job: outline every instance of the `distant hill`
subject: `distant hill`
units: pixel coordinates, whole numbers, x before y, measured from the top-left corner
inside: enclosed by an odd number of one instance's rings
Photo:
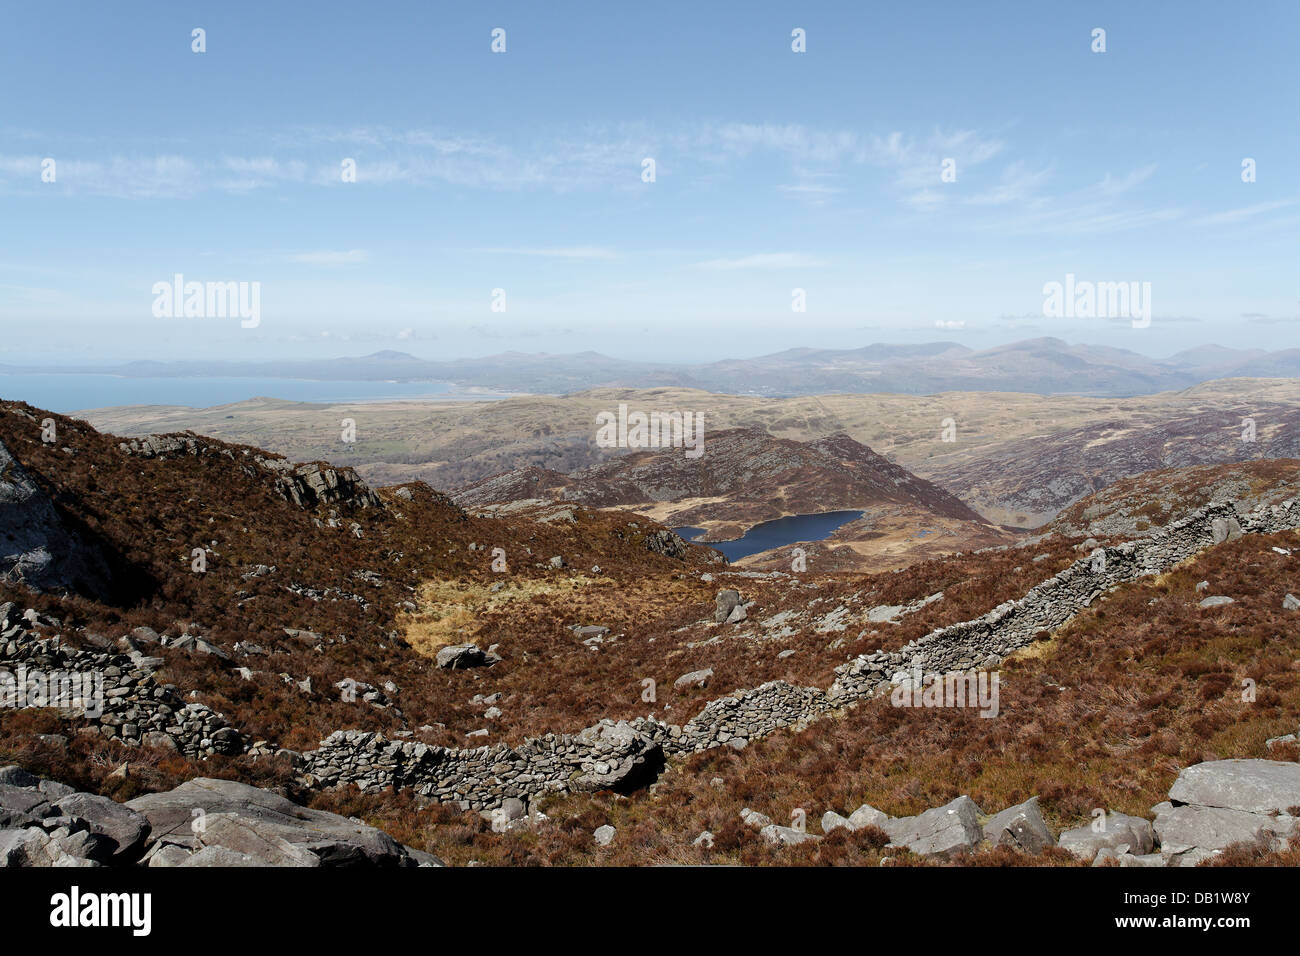
[[[1233,500],[1246,511],[1295,497],[1300,486],[1300,460],[1293,458],[1267,458],[1246,462],[1206,465],[1150,471],[1120,480],[1078,501],[1063,511],[1043,529],[1067,536],[1086,536],[1106,540],[1126,540],[1150,533],[1188,515],[1211,502]]]
[[[308,361],[240,362],[215,361],[137,362],[111,367],[16,369],[21,371],[110,373],[131,376],[226,376],[375,381],[388,380],[449,382],[457,385],[542,394],[562,394],[599,387],[645,388],[686,387],[724,393],[781,397],[837,393],[933,394],[948,391],[1001,391],[1098,396],[1133,396],[1180,389],[1220,377],[1300,377],[1300,349],[1271,352],[1202,346],[1159,361],[1125,349],[1070,343],[1046,336],[978,351],[948,341],[907,345],[877,343],[852,350],[793,348],[764,356],[699,364],[622,360],[591,351],[574,354],[531,354],[511,352],[479,358],[435,362],[393,350],[359,357]]]
[[[568,474],[540,467],[519,468],[472,484],[454,495],[454,501],[470,510],[521,500],[573,501],[589,507],[635,510],[669,526],[702,528],[705,533],[697,542],[737,539],[756,524],[787,516],[861,510],[867,513],[833,535],[837,544],[859,545],[843,555],[839,566],[869,566],[874,556],[888,551],[893,563],[919,548],[926,553],[1000,541],[996,529],[952,494],[883,457],[843,433],[806,442],[777,438],[757,428],[737,428],[709,435],[704,456],[690,460],[679,450],[636,451]],[[934,539],[917,536],[916,529],[930,529]]]
[[[1081,498],[1135,474],[1167,468],[1300,457],[1300,409],[1293,404],[1242,402],[1215,409],[1197,409],[1154,421],[1141,421],[1132,416],[1096,422],[1052,434],[1008,441],[969,460],[937,467],[930,476],[956,493],[990,519],[1009,525],[1035,528]],[[1254,441],[1243,441],[1243,420],[1255,422]]]

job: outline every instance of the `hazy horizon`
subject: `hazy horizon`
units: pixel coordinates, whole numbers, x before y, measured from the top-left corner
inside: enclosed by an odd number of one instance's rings
[[[1059,340],[1071,348],[1111,348],[1129,351],[1154,362],[1167,361],[1182,353],[1202,348],[1217,348],[1232,352],[1262,351],[1273,352],[1296,348],[1300,344],[1251,347],[1212,341],[1194,344],[1182,344],[1171,351],[1153,351],[1128,344],[1112,344],[1045,336],[1005,337],[989,345],[976,345],[949,338],[921,338],[911,341],[876,339],[843,346],[830,346],[815,344],[789,344],[773,349],[756,350],[752,348],[703,356],[695,353],[686,355],[668,350],[656,356],[631,351],[609,350],[593,347],[559,351],[549,351],[507,347],[456,355],[439,354],[431,348],[415,349],[388,348],[349,352],[322,346],[312,350],[269,358],[258,355],[206,357],[188,356],[167,358],[149,354],[102,358],[98,361],[62,356],[64,361],[45,362],[34,359],[25,361],[6,352],[0,366],[21,373],[29,369],[58,374],[62,368],[72,372],[89,368],[106,371],[136,364],[216,364],[236,365],[251,363],[262,365],[269,377],[276,377],[273,366],[365,359],[389,353],[429,362],[455,362],[481,360],[511,354],[539,357],[567,357],[591,352],[620,362],[640,362],[686,366],[700,366],[728,360],[750,361],[793,351],[849,351],[879,347],[919,346],[945,344],[981,352],[1043,339]]]
[[[1300,131],[1276,118],[1292,113],[1300,83],[1290,66],[1300,9],[1286,3],[1253,4],[1249,16],[1221,17],[1213,5],[1090,4],[1087,9],[946,7],[925,18],[903,9],[746,7],[746,15],[670,2],[631,26],[617,10],[590,10],[572,19],[517,3],[482,12],[393,3],[384,17],[317,16],[308,32],[294,9],[140,3],[130,19],[109,8],[70,7],[54,32],[48,7],[11,10],[0,80],[27,93],[9,104],[0,133],[0,187],[7,227],[0,241],[1,362],[206,358],[281,360],[399,349],[451,358],[505,351],[714,358],[764,354],[795,346],[851,348],[867,340],[914,342],[946,337],[975,348],[1046,334],[1160,355],[1211,342],[1278,349],[1300,318],[1293,273],[1300,205],[1293,183]],[[1147,287],[1148,322],[1046,315],[1045,285],[1066,280]],[[257,285],[258,320],[155,315],[156,286],[180,276],[187,282]]]

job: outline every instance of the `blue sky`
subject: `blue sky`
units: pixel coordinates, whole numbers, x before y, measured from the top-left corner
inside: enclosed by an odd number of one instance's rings
[[[9,5],[0,34],[0,362],[359,355],[389,347],[439,359],[517,349],[701,361],[800,346],[855,347],[875,341],[955,340],[976,348],[1044,334],[1164,355],[1203,342],[1276,348],[1300,346],[1300,78],[1300,4],[1091,3],[519,4],[189,3],[69,4]],[[1070,273],[1083,280],[1151,282],[1152,323],[1043,317],[1043,286]],[[260,282],[262,319],[255,329],[228,318],[155,318],[151,286],[180,273],[188,280]],[[506,53],[491,53],[491,30],[506,29]],[[806,289],[807,312],[791,312],[792,289]],[[193,28],[206,30],[207,53],[191,52]],[[793,28],[806,30],[807,53],[791,52]],[[1093,28],[1106,29],[1106,53],[1091,52]],[[1257,161],[1257,182],[1241,182],[1244,157]],[[956,160],[956,182],[940,181],[943,159]],[[642,182],[643,158],[656,159],[656,182]],[[339,176],[343,159],[356,159],[357,182]],[[55,159],[56,182],[40,181],[44,158]],[[506,291],[506,312],[490,309],[496,288]]]

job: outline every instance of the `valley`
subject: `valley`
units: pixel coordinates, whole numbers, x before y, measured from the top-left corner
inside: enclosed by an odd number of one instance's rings
[[[1201,832],[1187,814],[1154,807],[1198,765],[1220,774],[1275,775],[1293,759],[1300,695],[1292,664],[1300,527],[1294,458],[1194,466],[1129,476],[1077,502],[1033,536],[985,524],[953,496],[842,435],[804,443],[745,428],[711,438],[718,462],[685,476],[659,451],[620,456],[572,475],[535,470],[472,485],[456,500],[415,481],[371,490],[348,467],[291,463],[255,448],[187,434],[123,439],[18,403],[0,403],[0,441],[11,457],[6,524],[21,516],[25,553],[0,574],[5,658],[48,666],[111,666],[131,679],[101,719],[28,709],[0,720],[0,755],[32,773],[144,808],[171,806],[188,782],[207,794],[223,776],[254,787],[221,796],[233,820],[284,794],[318,812],[358,817],[394,842],[381,851],[401,865],[679,862],[930,865],[980,861],[1040,865],[1188,865],[1231,861],[1288,864],[1289,820],[1242,808],[1238,835],[1272,834],[1249,849],[1233,834]],[[874,498],[866,513],[808,547],[806,570],[777,548],[731,564],[629,506],[680,491],[686,510],[743,504],[731,481],[748,490]],[[963,708],[897,707],[897,673],[997,669],[997,721]],[[218,865],[247,850],[252,817],[195,844],[139,843],[149,865]],[[930,554],[902,547],[877,569],[854,546],[875,532],[928,542],[943,538],[945,520],[955,536]],[[1105,806],[1132,830],[1127,850],[1088,838],[1088,807]],[[83,853],[59,834],[29,826],[15,855]],[[183,687],[188,718],[175,724],[137,689]],[[1244,673],[1268,688],[1258,702],[1239,701],[1233,689]],[[60,534],[72,563],[46,563],[41,544]],[[784,827],[792,811],[821,813],[821,829]],[[978,527],[993,541],[973,549],[955,534]],[[40,422],[53,416],[61,443],[42,443]],[[748,528],[754,519],[741,507],[722,522]],[[196,575],[188,553],[197,542],[207,561]],[[280,866],[311,859],[282,846]],[[342,835],[331,853],[357,853]]]

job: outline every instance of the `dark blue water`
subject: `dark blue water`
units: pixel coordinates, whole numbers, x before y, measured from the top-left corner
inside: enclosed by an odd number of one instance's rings
[[[840,527],[861,517],[864,511],[836,511],[827,513],[791,516],[764,522],[753,527],[741,538],[728,541],[700,542],[719,551],[732,561],[754,554],[795,543],[824,540]],[[703,532],[700,528],[682,527],[673,529],[686,540],[692,540]]]
[[[54,374],[14,374],[0,373],[0,399],[24,401],[39,408],[61,413],[120,405],[171,405],[202,407],[227,404],[262,396],[304,402],[354,402],[445,397],[452,386],[435,382],[333,381],[231,377],[139,378],[108,375]]]

